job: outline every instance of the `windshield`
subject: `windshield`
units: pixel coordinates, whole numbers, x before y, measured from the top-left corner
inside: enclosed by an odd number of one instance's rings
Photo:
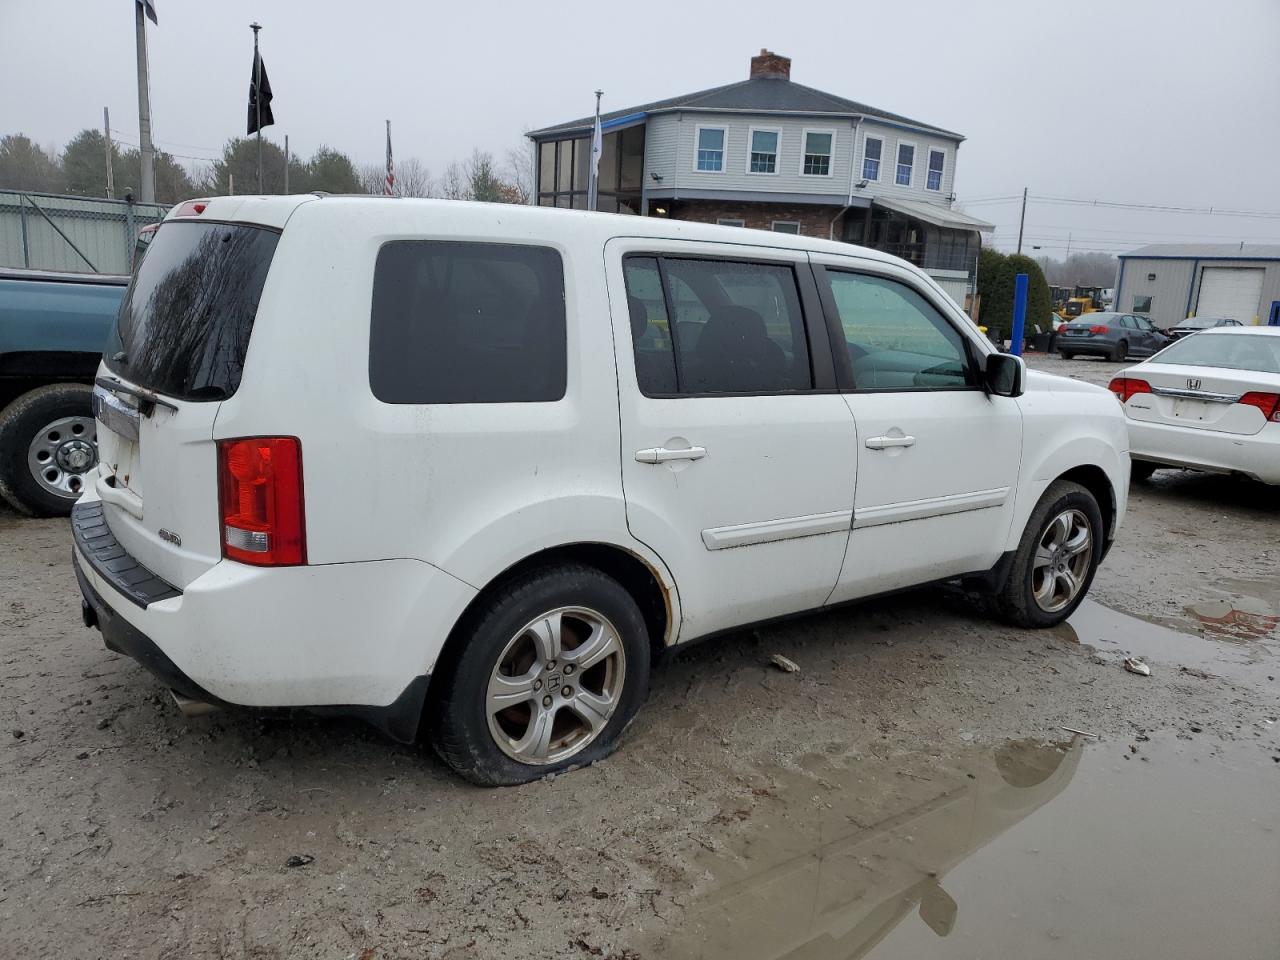
[[[1180,329],[1206,329],[1214,326],[1221,321],[1213,318],[1204,318],[1192,317],[1181,322],[1176,326]]]
[[[148,389],[186,400],[218,400],[231,396],[237,389],[258,304],[278,239],[277,232],[258,227],[220,223],[170,222],[156,230],[123,301],[105,352],[106,365],[118,375]]]
[[[1179,340],[1162,351],[1149,361],[1154,363],[1202,366],[1280,374],[1280,337],[1261,334],[1236,334],[1207,332]]]

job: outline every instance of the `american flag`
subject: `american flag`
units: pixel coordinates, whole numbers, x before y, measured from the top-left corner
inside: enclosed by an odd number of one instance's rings
[[[390,196],[394,196],[395,192],[395,175],[390,130],[390,123],[387,119],[386,124],[386,162],[385,195]]]

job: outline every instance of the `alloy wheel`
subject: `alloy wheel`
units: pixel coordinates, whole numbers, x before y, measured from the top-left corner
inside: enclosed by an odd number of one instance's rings
[[[522,764],[543,765],[560,762],[582,751],[600,735],[618,707],[625,682],[626,656],[617,629],[601,613],[584,607],[562,607],[550,611],[529,622],[508,641],[494,667],[487,687],[485,709],[490,733],[502,753]]]
[[[1055,613],[1065,608],[1075,600],[1083,588],[1093,559],[1093,531],[1085,514],[1078,509],[1068,509],[1059,514],[1047,524],[1038,542],[1032,564],[1032,592],[1037,605],[1046,613]]]

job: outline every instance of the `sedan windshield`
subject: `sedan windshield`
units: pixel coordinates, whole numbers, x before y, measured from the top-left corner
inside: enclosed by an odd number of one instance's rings
[[[1156,355],[1149,363],[1175,364],[1255,371],[1280,375],[1280,337],[1261,334],[1237,334],[1206,332],[1179,340]]]
[[[1177,324],[1177,329],[1205,329],[1213,327],[1222,321],[1215,318],[1209,318],[1191,317]]]

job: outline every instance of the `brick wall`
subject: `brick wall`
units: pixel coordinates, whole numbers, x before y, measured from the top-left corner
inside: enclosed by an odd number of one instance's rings
[[[832,221],[839,211],[838,207],[828,206],[716,201],[672,201],[669,215],[674,219],[715,224],[720,219],[742,219],[749,228],[771,230],[774,220],[800,222],[800,233],[805,236],[827,239],[832,237],[831,229]],[[837,222],[834,234],[835,239],[841,238],[841,225]]]

